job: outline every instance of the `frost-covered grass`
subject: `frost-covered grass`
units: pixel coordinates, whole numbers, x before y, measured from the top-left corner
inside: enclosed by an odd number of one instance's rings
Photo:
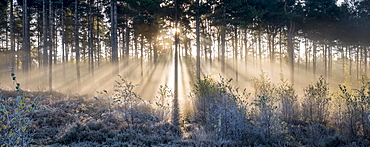
[[[167,86],[161,86],[158,91],[158,95],[153,102],[143,100],[133,89],[137,86],[122,78],[116,82],[115,92],[110,96],[104,89],[99,95],[94,97],[85,95],[70,95],[54,92],[23,92],[20,96],[17,91],[11,91],[1,90],[2,104],[1,118],[11,119],[8,114],[15,114],[17,121],[22,120],[23,125],[14,127],[18,129],[17,135],[23,137],[25,143],[19,145],[24,146],[28,144],[34,146],[122,146],[257,146],[369,146],[369,121],[367,117],[369,112],[369,92],[370,84],[364,80],[363,85],[360,89],[351,91],[346,86],[342,85],[338,93],[330,94],[325,79],[321,78],[316,82],[304,88],[304,95],[300,97],[296,94],[295,89],[282,78],[281,83],[272,83],[266,75],[262,74],[259,78],[252,79],[254,89],[241,89],[232,85],[230,79],[225,79],[221,77],[219,81],[206,77],[194,84],[190,97],[195,110],[189,114],[182,114],[179,126],[172,125],[171,115],[173,94],[171,89]],[[26,106],[32,106],[34,98],[38,98],[37,105],[39,109],[35,109],[27,111]],[[0,135],[9,135],[8,125],[4,125],[7,129],[2,128]],[[12,104],[7,105],[6,100],[12,99]]]

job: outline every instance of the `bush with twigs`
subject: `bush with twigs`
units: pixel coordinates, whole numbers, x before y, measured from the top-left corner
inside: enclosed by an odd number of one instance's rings
[[[192,97],[195,108],[194,112],[190,119],[195,123],[200,125],[201,128],[195,129],[198,130],[203,131],[205,135],[208,135],[209,140],[218,140],[222,139],[231,140],[242,140],[243,138],[250,128],[250,124],[248,123],[247,112],[247,101],[248,94],[244,91],[240,95],[239,89],[232,87],[230,83],[232,79],[228,80],[221,77],[221,81],[219,82],[215,81],[211,78],[205,76],[204,79],[199,80],[194,86],[192,94]],[[192,138],[195,139],[200,139],[198,138]]]
[[[0,140],[3,140],[0,144],[2,146],[28,146],[32,139],[32,134],[30,128],[32,125],[32,121],[30,116],[35,109],[39,109],[38,104],[38,100],[41,99],[41,96],[36,97],[35,99],[31,100],[25,96],[20,88],[20,83],[17,82],[15,74],[12,72],[11,74],[13,82],[16,86],[16,93],[19,95],[15,97],[7,97],[0,95],[0,124],[1,128],[0,129]]]

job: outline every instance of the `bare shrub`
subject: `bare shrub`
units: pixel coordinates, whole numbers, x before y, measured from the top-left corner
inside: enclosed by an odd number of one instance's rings
[[[159,96],[156,96],[156,100],[158,100],[155,102],[156,108],[155,114],[158,115],[159,119],[163,121],[167,121],[170,119],[170,115],[171,107],[170,102],[172,101],[173,97],[173,93],[169,87],[167,85],[163,86],[161,85],[158,92]]]
[[[344,103],[343,107],[343,116],[342,123],[344,124],[342,130],[341,128],[342,133],[348,136],[349,137],[353,138],[359,135],[364,136],[370,139],[370,135],[369,130],[370,132],[369,120],[366,118],[369,116],[368,111],[369,113],[370,93],[370,83],[363,79],[361,87],[358,89],[353,89],[353,91],[349,91],[347,87],[344,85],[339,85],[340,90],[340,94],[339,96]]]
[[[242,95],[239,94],[239,88],[234,88],[230,85],[231,79],[227,80],[221,77],[221,81],[217,82],[212,79],[208,77],[204,77],[204,79],[200,80],[194,85],[193,90],[192,96],[195,108],[194,112],[190,119],[197,124],[201,125],[205,132],[201,133],[203,131],[197,132],[203,134],[214,134],[216,139],[233,139],[235,140],[243,138],[243,134],[247,133],[250,126],[247,120],[247,116],[246,114],[247,110],[246,105],[247,107],[246,97],[247,99],[248,94],[244,91]],[[201,138],[209,138],[204,136]],[[199,137],[199,135],[195,135]]]
[[[17,82],[15,74],[11,72],[11,76],[14,84],[16,85],[15,88],[17,95],[16,97],[7,97],[0,95],[0,137],[1,143],[0,141],[0,146],[27,146],[31,143],[32,139],[32,132],[30,128],[32,127],[32,119],[30,115],[36,110],[41,108],[38,105],[38,100],[41,99],[41,96],[38,96],[32,100],[24,95],[24,92],[20,88],[20,83]]]
[[[251,108],[250,117],[253,123],[258,129],[262,131],[261,135],[262,139],[262,142],[275,142],[285,137],[280,137],[281,134],[286,132],[285,127],[285,123],[283,123],[280,117],[280,112],[278,108],[278,98],[278,94],[282,94],[280,96],[284,96],[283,94],[287,94],[292,95],[287,91],[283,91],[287,89],[284,84],[279,90],[270,80],[265,73],[262,73],[259,79],[255,78],[253,80],[253,85],[255,92],[255,98],[251,104]],[[288,108],[288,103],[283,104]],[[289,99],[286,97],[282,97],[283,99]],[[286,100],[284,102],[288,101]]]
[[[120,76],[120,81],[116,81],[113,98],[113,100],[112,104],[116,106],[113,109],[115,114],[119,114],[123,119],[126,123],[128,126],[129,131],[133,131],[133,127],[136,127],[142,125],[148,124],[152,124],[155,119],[153,115],[153,111],[149,104],[144,100],[136,93],[132,90],[138,85],[134,85]]]
[[[278,85],[277,90],[276,88],[277,95],[280,101],[279,108],[281,115],[281,119],[286,122],[290,124],[295,122],[298,121],[299,117],[299,108],[297,100],[298,100],[298,96],[293,88],[293,86],[292,84],[288,84],[286,78],[285,80],[282,74],[281,77],[281,81],[282,83]]]
[[[321,76],[317,82],[312,85],[310,85],[304,89],[304,94],[302,106],[302,116],[304,121],[309,122],[313,122],[325,124],[327,123],[329,114],[329,111],[328,111],[331,98],[329,92],[329,86],[325,79]]]
[[[295,142],[300,144],[300,146],[325,146],[329,145],[329,146],[333,145],[334,146],[344,144],[344,139],[338,136],[334,129],[332,129],[322,124],[314,122],[304,125],[298,125],[290,127],[290,133]]]

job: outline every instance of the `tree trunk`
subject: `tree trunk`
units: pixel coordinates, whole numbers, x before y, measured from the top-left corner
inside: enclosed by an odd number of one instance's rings
[[[222,50],[221,47],[222,49],[221,45],[222,47],[221,43],[222,45],[221,41],[222,43],[221,39],[222,41],[221,36],[222,36],[221,33],[222,27],[220,28],[217,27],[217,52],[218,54],[217,59],[218,63],[221,63],[221,55],[222,57],[221,51]]]
[[[346,63],[345,56],[346,58],[345,54],[344,47],[345,46],[341,45],[341,49],[342,59],[342,74],[343,72],[342,78],[344,83],[345,75],[345,61]]]
[[[328,49],[328,57],[329,55],[328,60],[328,82],[331,83],[332,75],[332,56],[333,58],[332,49],[332,45],[329,44]]]
[[[88,28],[89,32],[88,35],[89,53],[89,65],[91,80],[91,85],[94,85],[94,54],[93,37],[93,23],[92,10],[93,0],[89,0],[88,17],[89,15],[88,20],[89,21]]]
[[[313,42],[313,54],[312,52],[313,56],[313,62],[312,60],[313,64],[312,62],[313,66],[313,77],[316,78],[316,68],[317,70],[316,65],[316,51],[317,47],[316,49],[316,44],[317,43]]]
[[[80,68],[80,57],[79,40],[79,32],[78,19],[78,0],[75,0],[75,5],[74,28],[74,40],[75,44],[76,60],[76,65],[77,81],[77,90],[79,93],[81,89],[81,85]]]
[[[308,56],[309,52],[308,47],[308,42],[306,36],[304,39],[304,44],[305,48],[304,46],[305,52],[305,73],[307,77],[308,75],[308,66],[309,60]]]
[[[244,55],[245,65],[244,69],[245,67],[245,73],[247,73],[248,69],[247,71],[248,67],[248,54],[249,50],[248,43],[247,37],[248,39],[247,29],[244,29],[244,50],[245,48],[244,52],[245,51]]]
[[[271,75],[274,75],[274,67],[273,69],[274,63],[274,59],[275,61],[274,56],[275,56],[274,45],[274,36],[273,32],[270,31],[270,34],[268,34],[268,45],[270,52],[270,69]]]
[[[56,35],[51,38],[53,39],[52,43],[54,43],[54,47],[53,52],[54,52],[53,56],[54,58],[53,57],[54,63],[55,66],[57,63],[57,58],[58,52],[57,48],[58,44],[57,37],[58,37],[57,30],[56,28],[55,30],[56,24],[54,24],[54,21],[52,26],[55,28],[53,30],[55,31],[52,33]],[[53,18],[55,14],[53,12]]]
[[[133,35],[135,39],[134,40],[134,44],[135,54],[134,52],[135,59],[134,57],[135,61],[135,64],[139,63],[138,62],[138,40],[137,39],[139,38],[138,33],[135,33],[134,31],[134,35]]]
[[[261,72],[262,68],[262,40],[261,42],[262,38],[261,31],[263,30],[259,30],[258,33],[258,39],[257,37],[258,41],[258,50],[259,64],[259,69]]]
[[[50,26],[49,31],[49,90],[52,91],[52,76],[53,78],[52,71],[52,60],[53,56],[52,52],[53,48],[53,20],[52,13],[53,15],[52,10],[52,2],[53,1],[49,0],[49,28]]]
[[[13,1],[11,0],[10,3],[10,31],[11,47],[11,67],[13,68],[13,72],[15,72],[14,70],[16,69],[15,60],[15,43],[14,28],[14,16],[13,7],[14,9]]]
[[[141,55],[140,60],[141,73],[141,77],[142,79],[144,75],[142,74],[144,73],[143,70],[143,66],[144,54],[144,50],[143,52],[144,48],[144,43],[143,39],[144,41],[144,37],[141,33],[141,37],[140,35],[141,38],[140,43],[140,57]]]
[[[252,40],[254,48],[252,50],[253,66],[256,70],[257,66],[258,54],[258,33],[255,32],[257,32],[255,29],[253,36],[253,42]]]
[[[234,62],[235,66],[235,80],[237,84],[238,82],[238,73],[239,75],[238,71],[239,73],[238,68],[238,27],[236,26],[235,25],[234,36],[235,34],[234,39],[234,60],[235,64]]]
[[[364,46],[363,48],[364,52],[363,59],[364,57],[364,75],[367,75],[367,63],[368,65],[367,61],[368,55],[367,51],[367,47]]]
[[[156,35],[153,39],[153,52],[154,60],[153,60],[155,65],[156,63],[157,65],[158,59],[158,52],[157,45],[157,41],[156,37],[157,39]]]
[[[347,55],[349,62],[349,76],[350,80],[349,78],[350,82],[352,79],[352,61],[351,54],[352,46],[347,46]]]
[[[293,21],[290,21],[288,27],[288,51],[290,67],[290,71],[291,83],[294,84],[294,46],[293,41],[294,35],[295,25]]]
[[[112,55],[113,73],[114,76],[118,75],[119,71],[118,61],[118,57],[117,40],[117,5],[116,7],[117,1],[115,0],[111,0],[111,34],[112,40],[111,38]]]
[[[201,35],[202,37],[200,38],[203,38],[202,43],[203,41],[202,47],[200,47],[201,50],[203,46],[203,52],[204,60],[206,63],[208,59],[207,55],[208,57],[207,52],[207,47],[206,38],[206,34],[205,27],[206,29],[205,24],[206,26],[205,22],[206,23],[204,20],[203,22],[199,22],[201,26],[199,27],[203,29],[200,31],[202,31]]]
[[[23,68],[23,71],[26,76],[25,77],[25,82],[26,88],[28,85],[28,75],[31,63],[31,59],[30,44],[30,40],[29,33],[30,29],[29,26],[28,9],[27,4],[27,0],[23,0],[23,37],[23,42],[22,40],[23,46],[23,51],[24,59],[22,64]]]
[[[101,40],[100,33],[100,27],[99,23],[100,21],[100,17],[98,17],[100,16],[96,17],[97,33],[97,66],[100,67],[100,61],[101,47],[101,43],[99,42],[101,42],[100,38]],[[100,2],[102,1],[98,1],[97,3],[97,7],[96,8],[98,13],[100,13],[100,9],[99,8],[101,7],[101,3]]]
[[[223,22],[221,28],[221,55],[222,53],[221,62],[221,72],[224,73],[225,73],[225,60],[226,44],[226,21],[225,23],[226,15],[226,7],[224,3],[223,6],[224,4],[223,9]]]
[[[174,77],[174,92],[173,109],[173,116],[172,121],[173,125],[178,126],[179,124],[179,110],[178,93],[179,88],[178,85],[178,49],[179,40],[178,33],[179,32],[175,31],[175,45],[174,62],[175,66]],[[177,0],[175,0],[175,29],[178,29],[178,4]]]
[[[199,25],[200,25],[199,22],[200,21],[199,14],[199,0],[195,0],[197,1],[195,2],[197,7],[196,9],[195,24],[195,34],[196,38],[197,52],[197,59],[196,64],[197,70],[196,72],[198,82],[200,79],[200,40]]]
[[[282,30],[280,30],[279,35],[279,60],[280,68],[280,72],[282,72],[282,63],[283,65],[282,61],[283,63],[282,56],[282,41],[283,43],[282,34]]]
[[[295,23],[291,20],[290,19],[287,25],[288,29],[287,35],[288,37],[287,41],[288,49],[288,58],[290,65],[290,71],[291,83],[294,84],[294,46],[293,42],[295,27]],[[285,0],[284,3],[284,11],[286,15],[288,14],[287,9],[287,0]]]
[[[358,45],[356,48],[356,81],[359,81],[359,77],[360,79],[359,74],[359,68],[360,56],[359,58],[360,52],[360,48]]]
[[[130,38],[130,31],[132,30],[130,30],[128,17],[126,17],[126,30],[125,34],[126,32],[125,38],[126,42],[125,40],[126,46],[125,44],[126,50],[125,52],[126,56],[126,62],[130,61],[129,60],[129,52],[130,46],[129,48]],[[115,10],[115,17],[117,17],[117,13]],[[156,53],[153,54],[156,56]],[[117,24],[117,21],[116,22]]]
[[[328,54],[327,53],[328,47],[326,46],[329,46],[325,43],[323,48],[323,52],[324,66],[324,76],[327,80],[328,76],[327,77],[328,69],[328,63],[327,65],[328,61],[328,56],[327,58]]]
[[[62,25],[61,27],[62,31],[61,29],[62,41],[62,58],[63,74],[63,81],[66,81],[66,60],[65,55],[66,57],[65,42],[65,33],[64,35],[65,30],[64,17],[64,4],[62,0],[61,2],[62,7],[61,14],[62,12],[61,17],[61,24],[62,22],[61,26]]]

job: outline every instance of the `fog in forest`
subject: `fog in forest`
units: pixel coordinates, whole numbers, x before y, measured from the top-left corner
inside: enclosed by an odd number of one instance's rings
[[[123,1],[107,0],[40,0],[36,1],[12,0],[0,2],[0,115],[0,139],[7,140],[1,146],[51,145],[55,144],[75,146],[87,145],[128,146],[174,145],[179,146],[258,146],[370,146],[370,84],[369,75],[370,23],[370,0],[247,0],[127,0]]]

